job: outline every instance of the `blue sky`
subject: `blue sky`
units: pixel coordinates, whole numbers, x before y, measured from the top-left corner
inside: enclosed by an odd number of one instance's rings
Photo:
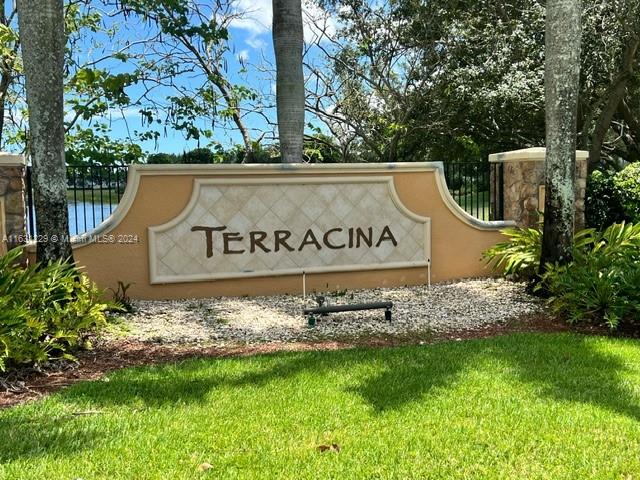
[[[266,103],[273,105],[275,101],[274,58],[271,34],[272,13],[271,0],[229,0],[234,12],[243,12],[242,16],[233,19],[230,24],[230,50],[225,56],[227,77],[232,84],[244,85],[261,93]],[[128,139],[130,132],[145,130],[138,107],[133,106],[122,111],[110,110],[109,118],[98,120],[109,124],[112,139]],[[180,153],[198,147],[198,142],[194,140],[187,141],[181,132],[163,130],[157,144],[153,141],[137,142],[147,153],[166,152]],[[325,12],[303,0],[303,19],[305,26],[305,41],[308,47],[307,58],[316,61],[319,57],[318,49],[313,47],[317,40],[317,31],[313,26],[314,20],[324,17],[330,33],[336,32],[334,20],[326,17]],[[111,19],[106,15],[104,22],[107,27],[114,25],[121,27],[115,41],[119,46],[127,42],[134,42],[149,33],[150,26],[141,22],[137,23],[130,18],[123,29],[122,18]],[[273,140],[273,127],[268,123],[275,124],[275,108],[264,109],[264,115],[248,115],[245,119],[246,124],[252,132],[252,138],[257,139],[265,132],[263,144]],[[105,35],[93,34],[92,38],[83,39],[79,57],[80,63],[97,59],[115,48]],[[213,140],[227,147],[241,143],[240,133],[233,128],[222,128],[221,123],[216,121]],[[98,65],[113,72],[131,72],[134,66],[113,60]],[[132,99],[143,90],[140,86],[132,86],[126,91]],[[15,0],[4,0],[6,11],[10,11]],[[155,94],[159,99],[166,97],[167,91],[158,90]],[[102,0],[95,0],[94,5],[104,10]],[[321,126],[316,120],[308,115],[306,121]],[[210,125],[212,120],[202,118],[202,125]],[[209,140],[203,139],[199,145],[205,147]],[[186,77],[178,82],[189,82],[194,80]],[[103,43],[96,48],[95,41]],[[201,0],[205,4],[210,0]]]
[[[272,103],[274,89],[273,72],[262,71],[274,65],[273,48],[271,33],[271,0],[234,0],[234,9],[239,12],[245,12],[242,18],[232,19],[230,31],[230,51],[225,57],[227,64],[227,75],[231,83],[248,86],[263,94],[268,102]],[[156,146],[154,140],[140,143],[144,150],[151,153],[160,151],[165,152],[180,153],[198,146],[198,142],[194,140],[187,141],[182,133],[170,130],[161,136]],[[131,107],[122,112],[114,111],[110,117],[111,137],[126,139],[129,131],[141,130],[145,128],[141,123],[141,117],[137,107]],[[305,31],[305,41],[311,45],[317,40],[311,20],[324,14],[319,8],[306,5],[304,9]],[[228,147],[241,142],[240,134],[233,128],[224,128],[220,125],[214,128],[214,140]],[[272,128],[262,115],[249,115],[245,117],[247,126],[253,131],[253,138],[258,138],[262,132],[271,132]],[[119,35],[119,40],[134,41],[144,35],[145,25],[140,25],[138,31],[123,30]],[[271,122],[275,122],[275,108],[265,110],[264,114]],[[112,68],[127,70],[127,66],[115,63]],[[135,97],[137,87],[133,87],[129,92],[131,97]],[[200,146],[205,146],[209,140],[205,139],[200,141]],[[318,55],[317,51],[312,48],[308,55]],[[264,138],[265,142],[270,141],[271,135],[267,134]],[[202,119],[203,124],[210,124],[210,120]],[[247,72],[241,73],[243,63]],[[328,28],[334,29],[333,21]],[[159,90],[156,95],[163,95]],[[306,121],[314,121],[308,117]]]

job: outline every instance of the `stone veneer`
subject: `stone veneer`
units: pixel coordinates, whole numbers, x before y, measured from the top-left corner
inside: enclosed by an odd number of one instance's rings
[[[25,185],[24,181],[25,171],[25,160],[23,155],[0,153],[0,198],[2,198],[4,206],[4,224],[0,231],[4,233],[0,242],[2,242],[2,250],[6,249],[10,249],[20,244],[25,243],[26,237],[25,202]]]
[[[488,160],[492,163],[501,163],[503,167],[503,180],[504,220],[513,220],[520,226],[533,227],[539,222],[539,211],[544,211],[544,205],[541,197],[541,186],[545,185],[544,164],[547,149],[543,147],[535,147],[526,149],[500,153],[490,155]],[[578,150],[576,154],[576,202],[575,225],[576,231],[585,227],[585,205],[588,152]],[[497,179],[492,178],[492,186],[497,184]]]

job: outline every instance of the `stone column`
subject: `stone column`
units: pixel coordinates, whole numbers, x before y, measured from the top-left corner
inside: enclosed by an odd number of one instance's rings
[[[513,220],[520,226],[533,227],[540,221],[539,212],[544,212],[544,163],[546,156],[546,147],[536,147],[519,150],[493,154],[489,155],[489,162],[503,165],[503,182],[504,220]],[[585,227],[585,204],[587,173],[588,152],[579,150],[576,153],[576,201],[575,224],[576,231]],[[492,186],[496,184],[496,179],[492,177]]]
[[[3,223],[0,227],[0,232],[2,236],[0,243],[0,252],[6,251],[18,245],[26,242],[27,235],[26,228],[25,189],[25,159],[23,155],[0,153],[0,211],[0,219]]]

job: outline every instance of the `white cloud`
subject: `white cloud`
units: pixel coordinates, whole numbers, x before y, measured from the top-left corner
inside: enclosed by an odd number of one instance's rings
[[[140,114],[141,106],[129,106],[122,108],[109,108],[108,112],[108,116],[115,118],[132,118],[141,117],[141,112]]]
[[[310,43],[316,43],[324,41],[326,36],[333,37],[336,32],[336,19],[329,14],[324,10],[316,5],[305,2],[303,5],[303,12],[304,34],[305,42]]]
[[[247,49],[243,49],[237,55],[239,62],[244,63],[246,63],[249,59],[249,50]]]
[[[245,43],[250,47],[255,50],[261,50],[267,47],[267,42],[261,39],[256,36],[251,36],[245,40]]]
[[[260,35],[270,31],[272,20],[272,5],[271,0],[237,0],[235,3],[235,11],[244,14],[240,17],[233,19],[230,25],[233,28],[244,30],[254,35]]]

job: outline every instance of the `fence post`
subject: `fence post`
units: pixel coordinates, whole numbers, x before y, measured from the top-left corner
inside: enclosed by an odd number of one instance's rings
[[[502,164],[502,188],[505,220],[514,220],[519,226],[532,227],[539,222],[539,212],[544,212],[544,186],[545,182],[544,163],[546,156],[546,147],[535,147],[520,150],[498,153],[489,155],[489,163]],[[579,150],[576,153],[576,188],[575,197],[576,201],[575,224],[576,231],[585,227],[585,205],[588,152]]]
[[[25,169],[25,156],[0,152],[0,254],[20,244],[24,244],[27,238],[25,218],[25,185],[24,181]]]

